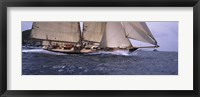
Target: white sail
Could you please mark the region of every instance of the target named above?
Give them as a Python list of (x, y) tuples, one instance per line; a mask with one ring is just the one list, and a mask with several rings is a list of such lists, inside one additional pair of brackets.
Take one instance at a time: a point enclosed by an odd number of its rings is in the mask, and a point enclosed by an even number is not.
[(126, 36), (132, 39), (133, 39), (144, 42), (149, 43), (155, 45), (157, 45), (157, 43), (155, 39), (151, 33), (145, 22), (122, 22), (122, 24), (126, 32)]
[(79, 42), (80, 38), (80, 29), (79, 22), (34, 22), (33, 25), (31, 33), (31, 38), (46, 40), (56, 41), (69, 42)]
[(130, 47), (132, 46), (128, 38), (125, 37), (125, 31), (123, 27), (120, 22), (107, 22), (106, 25), (106, 30), (103, 36), (102, 40), (100, 44), (100, 47), (105, 48), (125, 48)]
[(83, 25), (83, 40), (88, 41), (95, 42), (99, 43), (101, 41), (103, 34), (105, 31), (106, 22), (84, 22)]

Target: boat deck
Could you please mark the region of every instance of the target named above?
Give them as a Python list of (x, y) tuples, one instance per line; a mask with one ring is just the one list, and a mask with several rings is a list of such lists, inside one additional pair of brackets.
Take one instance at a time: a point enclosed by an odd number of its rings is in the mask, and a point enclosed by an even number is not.
[(63, 53), (74, 54), (80, 54), (89, 53), (96, 52), (98, 50), (85, 49), (77, 50), (73, 50), (59, 49), (51, 49), (50, 51)]

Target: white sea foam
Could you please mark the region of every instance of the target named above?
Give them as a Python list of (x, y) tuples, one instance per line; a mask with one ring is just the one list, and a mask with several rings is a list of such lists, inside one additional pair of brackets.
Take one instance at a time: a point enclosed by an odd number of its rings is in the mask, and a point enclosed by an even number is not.
[(47, 54), (60, 55), (67, 55), (63, 53), (53, 52), (42, 49), (23, 49), (22, 52), (26, 53), (30, 52), (37, 53), (43, 53)]
[(107, 54), (118, 55), (131, 56), (137, 55), (137, 52), (130, 52), (127, 50), (128, 51), (121, 50), (118, 50), (114, 51), (100, 51), (92, 53), (89, 54)]

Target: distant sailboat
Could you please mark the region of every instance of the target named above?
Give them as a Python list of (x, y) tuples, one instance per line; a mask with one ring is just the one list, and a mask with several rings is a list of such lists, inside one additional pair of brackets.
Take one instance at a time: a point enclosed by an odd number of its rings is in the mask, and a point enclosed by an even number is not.
[[(107, 51), (118, 50), (118, 49), (123, 50), (135, 51), (139, 48), (154, 48), (158, 47), (157, 42), (151, 33), (147, 26), (145, 22), (83, 22), (83, 31), (81, 32), (80, 22), (34, 22), (33, 25), (31, 33), (31, 37), (32, 39), (36, 39), (43, 40), (43, 45), (45, 50), (46, 49), (52, 51), (62, 52), (69, 53), (84, 53), (95, 52), (101, 50)], [(132, 39), (148, 43), (154, 45), (154, 46), (137, 47), (132, 45), (129, 39)]]

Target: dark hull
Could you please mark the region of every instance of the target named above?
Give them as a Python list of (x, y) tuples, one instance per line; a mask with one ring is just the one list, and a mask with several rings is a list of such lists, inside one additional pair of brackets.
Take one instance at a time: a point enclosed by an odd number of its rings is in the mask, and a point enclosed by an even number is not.
[(128, 49), (129, 52), (133, 52), (139, 48), (104, 48), (106, 49), (102, 49), (102, 51), (114, 51), (121, 50), (124, 51), (122, 50), (127, 51)]
[(128, 52), (133, 52), (137, 50), (139, 48), (133, 48), (128, 50), (130, 51)]

